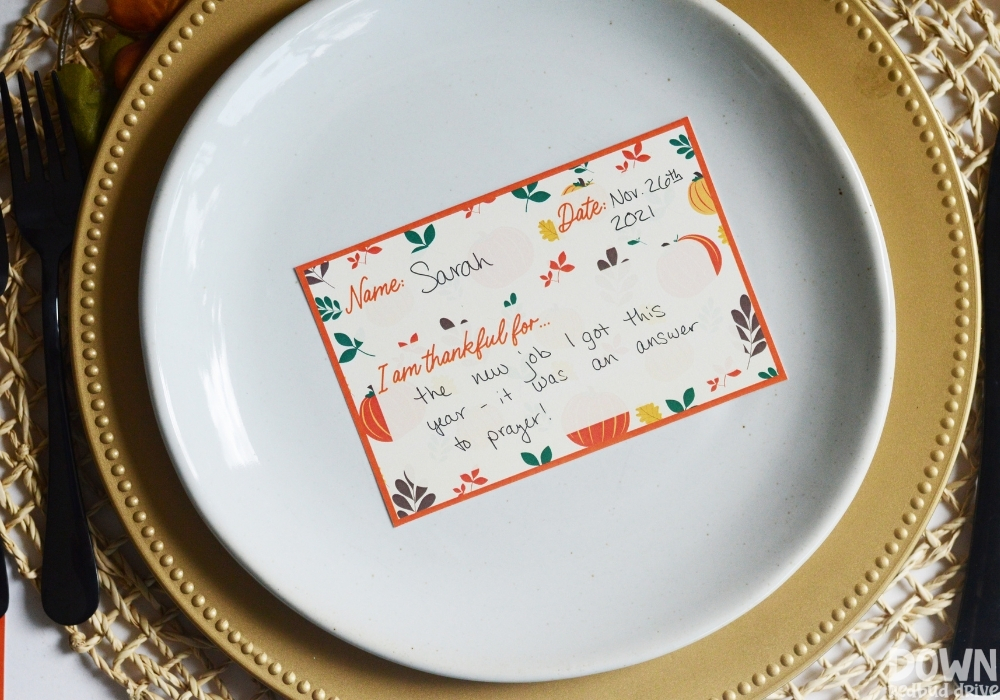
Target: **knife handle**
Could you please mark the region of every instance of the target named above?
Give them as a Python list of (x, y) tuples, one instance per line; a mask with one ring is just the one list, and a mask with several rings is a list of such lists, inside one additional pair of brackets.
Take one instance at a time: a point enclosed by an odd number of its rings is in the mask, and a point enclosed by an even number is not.
[(984, 660), (989, 663), (991, 650), (1000, 650), (1000, 385), (1000, 163), (995, 169), (991, 163), (983, 241), (981, 249), (984, 329), (983, 354), (986, 366), (982, 431), (983, 439), (972, 533), (966, 577), (950, 660), (962, 665), (967, 652), (972, 651), (967, 677), (954, 679), (965, 689), (980, 695), (988, 695), (997, 692), (998, 678), (989, 678), (986, 669), (980, 668), (979, 681), (974, 678), (978, 650), (984, 654)]

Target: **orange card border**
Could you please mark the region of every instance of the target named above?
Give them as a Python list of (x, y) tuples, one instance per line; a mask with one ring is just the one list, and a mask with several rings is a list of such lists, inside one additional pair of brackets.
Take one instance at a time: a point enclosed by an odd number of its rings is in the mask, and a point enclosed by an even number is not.
[[(405, 225), (385, 233), (300, 265), (294, 269), (318, 329), (371, 466), (393, 526), (397, 527), (456, 504), (626, 440), (787, 379), (786, 373), (748, 276), (734, 237), (689, 118), (685, 117), (593, 153), (581, 157)], [(322, 320), (305, 276), (306, 270), (430, 223), (564, 171), (583, 163), (597, 159), (679, 127), (684, 126), (693, 148), (702, 174), (708, 185), (739, 271), (776, 365), (777, 375), (773, 377), (625, 433), (617, 438), (599, 445), (585, 448), (524, 471), (401, 518), (397, 515), (369, 439), (361, 427), (360, 418), (353, 395), (339, 364), (333, 344)]]

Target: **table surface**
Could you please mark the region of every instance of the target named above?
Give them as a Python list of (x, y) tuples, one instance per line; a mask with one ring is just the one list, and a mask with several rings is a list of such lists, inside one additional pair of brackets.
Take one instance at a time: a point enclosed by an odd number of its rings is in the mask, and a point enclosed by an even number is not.
[[(43, 698), (67, 697), (79, 700), (105, 700), (128, 697), (126, 691), (97, 669), (90, 659), (72, 651), (64, 629), (49, 621), (42, 610), (40, 597), (35, 589), (12, 568), (9, 558), (5, 558), (10, 589), (10, 605), (6, 621), (6, 650), (5, 697), (15, 699), (36, 697)], [(15, 22), (30, 4), (30, 0), (0, 2), (0, 33), (4, 44), (10, 36)], [(983, 4), (995, 12), (1000, 12), (1000, 0), (984, 0)], [(238, 690), (243, 682), (228, 683), (237, 697), (246, 695)]]

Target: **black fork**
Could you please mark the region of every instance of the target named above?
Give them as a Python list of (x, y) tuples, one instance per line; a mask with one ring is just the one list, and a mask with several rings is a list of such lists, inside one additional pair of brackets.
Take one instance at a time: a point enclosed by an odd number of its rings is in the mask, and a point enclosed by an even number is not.
[(47, 512), (41, 576), (42, 607), (52, 620), (64, 625), (80, 624), (90, 618), (98, 606), (98, 585), (96, 567), (87, 521), (79, 489), (77, 469), (72, 447), (61, 351), (59, 306), (58, 301), (60, 263), (72, 244), (83, 188), (83, 171), (65, 100), (55, 73), (52, 79), (63, 136), (64, 152), (60, 152), (52, 120), (39, 74), (35, 71), (34, 78), (43, 127), (44, 155), (28, 100), (28, 90), (22, 75), (18, 73), (23, 123), (27, 147), (27, 173), (19, 143), (19, 137), (6, 79), (0, 79), (0, 90), (10, 162), (14, 218), (24, 238), (38, 254), (42, 265), (42, 308), (48, 415), (48, 473)]

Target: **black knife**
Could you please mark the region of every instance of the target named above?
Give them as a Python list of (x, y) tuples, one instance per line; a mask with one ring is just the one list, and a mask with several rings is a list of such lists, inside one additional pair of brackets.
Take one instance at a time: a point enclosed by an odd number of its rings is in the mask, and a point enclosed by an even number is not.
[(993, 157), (991, 161), (983, 239), (981, 249), (984, 332), (983, 355), (985, 362), (982, 453), (966, 578), (949, 664), (957, 671), (953, 681), (967, 692), (988, 696), (998, 692), (997, 666), (990, 669), (988, 664), (1000, 648), (1000, 166)]

